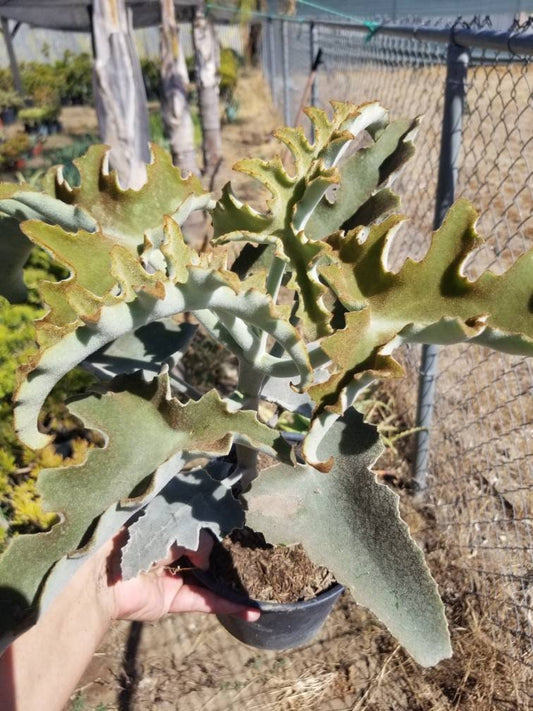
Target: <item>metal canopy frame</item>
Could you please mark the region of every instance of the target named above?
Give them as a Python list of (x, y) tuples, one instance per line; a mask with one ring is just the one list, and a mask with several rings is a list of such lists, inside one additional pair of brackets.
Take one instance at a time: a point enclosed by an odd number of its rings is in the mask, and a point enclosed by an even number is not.
[[(26, 23), (34, 27), (75, 32), (91, 32), (91, 22), (92, 0), (0, 0), (0, 17), (18, 22)], [(126, 5), (131, 9), (134, 28), (148, 27), (160, 24), (160, 0), (126, 0)], [(192, 12), (195, 7), (202, 4), (202, 0), (174, 0), (177, 17), (182, 20), (192, 20)]]

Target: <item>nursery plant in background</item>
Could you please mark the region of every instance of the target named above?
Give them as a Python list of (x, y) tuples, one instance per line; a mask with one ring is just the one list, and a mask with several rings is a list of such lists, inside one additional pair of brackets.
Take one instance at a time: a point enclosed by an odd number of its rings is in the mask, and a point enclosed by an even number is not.
[[(101, 384), (69, 406), (86, 427), (103, 434), (104, 444), (89, 450), (84, 463), (41, 471), (38, 484), (45, 510), (60, 517), (48, 532), (14, 537), (0, 561), (0, 624), (5, 642), (25, 627), (32, 615), (43, 611), (88, 555), (133, 518), (122, 554), (123, 577), (131, 577), (165, 557), (173, 542), (195, 550), (203, 527), (219, 538), (247, 524), (275, 545), (301, 543), (314, 564), (327, 567), (358, 601), (373, 611), (421, 665), (432, 665), (452, 653), (443, 606), (422, 554), (399, 517), (397, 495), (376, 480), (370, 469), (382, 450), (377, 432), (353, 407), (358, 395), (375, 379), (400, 377), (404, 371), (392, 353), (405, 342), (448, 344), (465, 341), (513, 353), (533, 353), (532, 252), (525, 254), (502, 276), (486, 272), (473, 282), (462, 273), (466, 259), (481, 242), (475, 231), (476, 212), (465, 200), (455, 203), (420, 263), (407, 260), (396, 273), (388, 269), (387, 252), (398, 230), (410, 228), (404, 217), (392, 213), (399, 202), (389, 186), (412, 152), (417, 120), (390, 120), (386, 110), (375, 102), (359, 106), (334, 102), (332, 115), (308, 108), (315, 140), (309, 143), (301, 129), (281, 128), (275, 135), (290, 150), (292, 161), (244, 159), (235, 168), (257, 179), (271, 195), (263, 212), (240, 202), (228, 184), (215, 204), (194, 177), (184, 179), (163, 151), (154, 145), (146, 184), (138, 191), (118, 189), (115, 175), (108, 173), (105, 147), (92, 147), (77, 163), (80, 185), (70, 187), (59, 168), (46, 175), (44, 191), (8, 184), (0, 186), (2, 291), (7, 300), (24, 300), (22, 268), (33, 244), (41, 246), (70, 271), (69, 279), (39, 287), (49, 312), (35, 324), (39, 349), (20, 370), (15, 399), (15, 425), (21, 442), (38, 451), (53, 439), (38, 423), (46, 397), (63, 376), (82, 363), (100, 378)], [(239, 377), (233, 392), (224, 398), (212, 389), (201, 397), (175, 369), (196, 327), (177, 316), (186, 312), (239, 360)], [(197, 253), (185, 241), (180, 228), (193, 210), (211, 210), (215, 235), (210, 250)], [(279, 425), (298, 415), (304, 440), (296, 446)], [(237, 266), (227, 263), (235, 241), (264, 245), (241, 253)], [(258, 452), (274, 458), (277, 463), (259, 471)], [(264, 401), (274, 404), (267, 423), (260, 416)]]
[(19, 170), (25, 166), (26, 160), (30, 155), (32, 148), (32, 142), (29, 136), (20, 132), (0, 143), (0, 165), (10, 170)]
[(0, 117), (2, 124), (7, 125), (12, 124), (16, 120), (17, 112), (23, 105), (23, 100), (17, 92), (11, 89), (0, 89)]

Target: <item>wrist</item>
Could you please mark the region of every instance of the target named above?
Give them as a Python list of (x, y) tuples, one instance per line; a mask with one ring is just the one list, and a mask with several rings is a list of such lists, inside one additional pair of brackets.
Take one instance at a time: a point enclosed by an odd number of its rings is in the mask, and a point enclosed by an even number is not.
[(109, 627), (113, 620), (117, 619), (116, 608), (116, 604), (113, 586), (109, 584), (108, 559), (112, 549), (111, 543), (105, 545), (91, 557), (92, 568), (90, 572), (91, 580), (90, 586), (94, 591), (97, 612), (101, 623), (103, 627)]

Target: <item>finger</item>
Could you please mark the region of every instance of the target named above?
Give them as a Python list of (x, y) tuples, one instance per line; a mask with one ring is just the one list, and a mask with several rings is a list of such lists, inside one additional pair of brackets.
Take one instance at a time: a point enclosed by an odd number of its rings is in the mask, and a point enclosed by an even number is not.
[(183, 612), (188, 611), (221, 614), (235, 614), (250, 622), (256, 621), (260, 616), (260, 611), (256, 608), (235, 603), (225, 599), (202, 587), (188, 584), (184, 584), (175, 596), (169, 608), (168, 612)]
[(198, 547), (195, 551), (173, 543), (164, 559), (158, 561), (157, 566), (168, 566), (183, 556), (187, 556), (193, 566), (206, 570), (208, 569), (210, 553), (214, 543), (214, 539), (207, 529), (201, 529), (199, 536), (199, 540)]
[(207, 570), (209, 566), (209, 560), (214, 541), (213, 537), (207, 529), (203, 529), (200, 531), (198, 551), (184, 551), (193, 564), (199, 568), (205, 570)]

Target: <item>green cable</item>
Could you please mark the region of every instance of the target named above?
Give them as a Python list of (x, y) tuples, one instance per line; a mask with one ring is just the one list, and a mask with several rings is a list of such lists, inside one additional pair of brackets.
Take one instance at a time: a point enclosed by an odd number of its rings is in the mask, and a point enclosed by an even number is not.
[[(361, 21), (354, 16), (331, 9), (325, 7), (310, 0), (296, 0), (297, 3), (305, 5), (329, 14), (338, 16), (352, 21), (358, 21), (366, 27), (368, 31), (364, 41), (368, 43), (381, 27), (381, 23), (370, 21)], [(270, 13), (256, 10), (247, 10), (246, 14), (249, 16), (271, 19), (284, 20), (299, 23), (308, 23), (313, 22), (313, 18), (309, 18), (281, 15), (274, 15)], [(236, 14), (239, 12), (239, 8), (230, 6), (222, 5), (216, 3), (208, 2), (206, 5), (207, 9), (226, 11)]]
[(335, 10), (325, 7), (317, 3), (313, 2), (309, 0), (296, 0), (297, 3), (303, 5), (308, 6), (314, 9), (319, 10), (328, 14), (333, 15), (347, 19), (353, 21), (359, 19), (354, 16)]
[(354, 21), (359, 22), (369, 29), (364, 41), (369, 42), (379, 29), (381, 27), (381, 23), (377, 22), (362, 20), (354, 16), (329, 8), (327, 8), (320, 4), (313, 2), (310, 0), (296, 0), (296, 2), (302, 5), (308, 6), (314, 9), (319, 10), (328, 14), (337, 16)]

